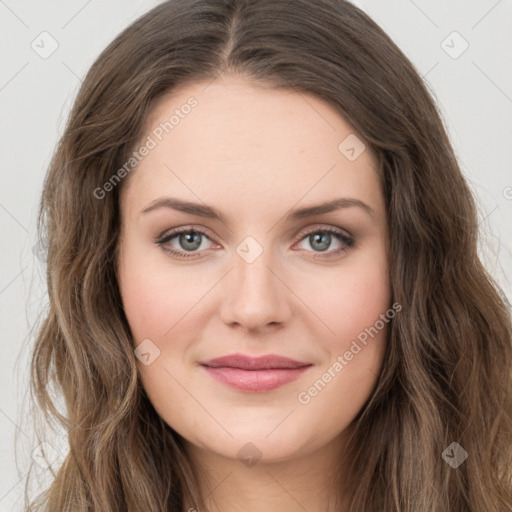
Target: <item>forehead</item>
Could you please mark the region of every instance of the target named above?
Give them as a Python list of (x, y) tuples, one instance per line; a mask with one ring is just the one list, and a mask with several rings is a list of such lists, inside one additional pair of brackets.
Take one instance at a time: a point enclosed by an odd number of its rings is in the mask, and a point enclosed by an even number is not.
[(250, 208), (256, 212), (275, 204), (294, 204), (302, 198), (307, 203), (341, 195), (355, 196), (380, 208), (382, 202), (375, 158), (349, 123), (328, 103), (312, 95), (250, 82), (239, 77), (227, 76), (214, 81), (190, 84), (162, 97), (148, 115), (141, 139), (141, 144), (151, 138), (154, 147), (143, 157), (129, 177), (125, 201), (137, 208), (165, 193), (196, 201), (200, 199), (222, 206), (222, 202), (241, 208)]

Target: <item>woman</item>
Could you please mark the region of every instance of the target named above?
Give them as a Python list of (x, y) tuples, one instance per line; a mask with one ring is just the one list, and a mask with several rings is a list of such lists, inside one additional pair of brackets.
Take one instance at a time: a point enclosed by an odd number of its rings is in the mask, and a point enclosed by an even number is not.
[[(506, 511), (512, 507), (512, 344), (511, 321), (503, 293), (482, 266), (477, 253), (477, 223), (473, 199), (459, 167), (435, 105), (415, 69), (387, 35), (361, 11), (346, 1), (175, 0), (162, 3), (131, 25), (105, 49), (86, 76), (44, 184), (39, 227), (49, 239), (48, 270), (49, 313), (37, 339), (32, 366), (32, 387), (40, 407), (58, 416), (68, 431), (70, 450), (55, 480), (30, 510), (67, 511), (257, 511), (262, 510), (448, 512)], [(53, 410), (49, 387), (56, 384), (65, 396), (66, 412)]]

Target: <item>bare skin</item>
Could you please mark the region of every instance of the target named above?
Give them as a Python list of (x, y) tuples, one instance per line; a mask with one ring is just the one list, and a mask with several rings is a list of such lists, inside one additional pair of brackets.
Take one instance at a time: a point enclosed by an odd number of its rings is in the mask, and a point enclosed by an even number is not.
[[(353, 356), (345, 356), (359, 335), (392, 307), (386, 250), (387, 224), (384, 201), (374, 159), (368, 148), (352, 161), (337, 146), (355, 131), (330, 105), (311, 95), (257, 85), (237, 76), (224, 76), (212, 82), (191, 84), (162, 98), (149, 117), (143, 140), (193, 95), (198, 104), (139, 162), (122, 191), (119, 284), (135, 347), (149, 338), (153, 361), (147, 365), (138, 360), (141, 381), (158, 414), (187, 441), (187, 452), (199, 472), (209, 511), (323, 512), (334, 510), (335, 488), (329, 478), (336, 471), (343, 473), (343, 451), (348, 428), (374, 390), (386, 349), (387, 323)], [(256, 356), (275, 354), (311, 364), (297, 379), (268, 391), (242, 391), (215, 380), (200, 362), (234, 353)], [(222, 221), (162, 206), (143, 213), (154, 201), (166, 196), (213, 207), (225, 216)], [(340, 198), (357, 199), (372, 210), (350, 203), (332, 211), (294, 219), (287, 218), (292, 211)], [(192, 238), (166, 236), (179, 226), (196, 230)], [(167, 252), (168, 248), (193, 257), (184, 260)], [(333, 367), (340, 355), (344, 359), (341, 372)], [(344, 239), (322, 231), (330, 228), (343, 235)], [(185, 511), (197, 509), (194, 503), (186, 503)], [(318, 379), (325, 385), (311, 391)]]

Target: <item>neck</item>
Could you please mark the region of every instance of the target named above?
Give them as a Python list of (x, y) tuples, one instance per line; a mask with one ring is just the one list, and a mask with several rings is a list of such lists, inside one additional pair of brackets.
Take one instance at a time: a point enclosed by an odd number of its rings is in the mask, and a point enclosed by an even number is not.
[(340, 438), (336, 438), (328, 444), (302, 456), (278, 461), (262, 459), (253, 465), (247, 465), (236, 459), (228, 458), (187, 443), (188, 454), (199, 480), (199, 487), (205, 500), (206, 510), (200, 510), (197, 504), (186, 502), (182, 512), (274, 512), (286, 510), (288, 512), (339, 512), (347, 509), (347, 497), (341, 495), (343, 451)]

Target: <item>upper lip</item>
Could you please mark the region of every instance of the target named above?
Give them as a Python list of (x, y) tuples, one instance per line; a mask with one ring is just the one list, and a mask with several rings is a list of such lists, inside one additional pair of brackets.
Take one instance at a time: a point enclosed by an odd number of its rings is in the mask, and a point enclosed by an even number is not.
[(271, 354), (258, 357), (253, 357), (241, 354), (233, 354), (212, 359), (207, 361), (201, 362), (202, 365), (214, 368), (221, 367), (226, 367), (237, 368), (245, 370), (257, 370), (280, 369), (294, 369), (309, 366), (312, 364), (310, 363), (302, 362), (278, 355)]

